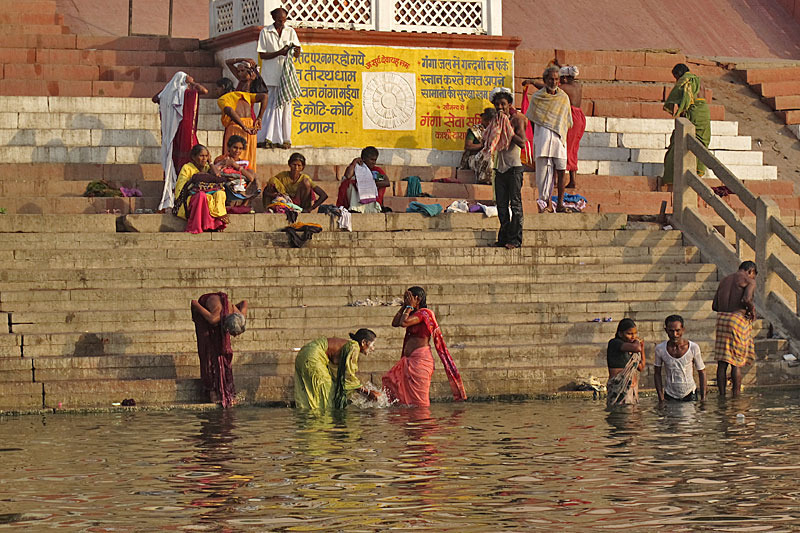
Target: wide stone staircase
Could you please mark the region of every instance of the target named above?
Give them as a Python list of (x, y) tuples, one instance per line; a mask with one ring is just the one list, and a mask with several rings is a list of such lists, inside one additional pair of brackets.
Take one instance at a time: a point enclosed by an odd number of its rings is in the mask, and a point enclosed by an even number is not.
[[(496, 220), (472, 214), (452, 214), (431, 219), (417, 214), (360, 215), (354, 218), (354, 232), (338, 231), (324, 215), (301, 215), (301, 221), (321, 223), (326, 229), (302, 249), (288, 248), (283, 215), (240, 215), (226, 232), (202, 234), (158, 233), (161, 215), (129, 215), (128, 225), (140, 229), (138, 233), (117, 233), (114, 215), (7, 215), (0, 218), (0, 309), (4, 331), (0, 336), (0, 410), (108, 406), (130, 396), (140, 404), (177, 404), (202, 401), (190, 301), (206, 292), (226, 290), (234, 301), (249, 300), (248, 330), (234, 341), (234, 375), (244, 401), (282, 405), (291, 402), (293, 362), (297, 348), (319, 336), (343, 336), (359, 327), (370, 327), (379, 335), (376, 353), (360, 360), (361, 379), (377, 384), (399, 356), (404, 331), (389, 327), (401, 295), (409, 285), (423, 285), (472, 399), (568, 391), (593, 376), (605, 379), (605, 347), (621, 317), (635, 318), (652, 362), (653, 343), (664, 339), (662, 321), (667, 314), (680, 313), (687, 319), (687, 336), (699, 343), (713, 377), (712, 353), (714, 321), (710, 305), (718, 280), (717, 267), (703, 262), (699, 249), (685, 245), (680, 232), (651, 227), (626, 230), (626, 215), (587, 214), (528, 218), (524, 247), (513, 252), (488, 246), (495, 238)], [(772, 384), (791, 380), (794, 372), (776, 358), (785, 347), (784, 341), (765, 338), (764, 324), (758, 323), (759, 363), (747, 373), (746, 384)], [(444, 400), (450, 395), (441, 367), (435, 374), (433, 397)]]
[[(303, 214), (300, 221), (320, 223), (326, 229), (302, 249), (288, 247), (283, 215), (235, 215), (225, 233), (182, 234), (182, 222), (171, 215), (136, 214), (155, 209), (162, 190), (158, 108), (149, 100), (177, 70), (185, 70), (201, 82), (212, 83), (222, 72), (197, 40), (138, 37), (102, 38), (75, 35), (63, 26), (54, 0), (34, 0), (36, 19), (15, 12), (11, 0), (0, 0), (8, 33), (0, 41), (0, 209), (0, 295), (0, 410), (105, 407), (131, 396), (139, 404), (166, 405), (202, 402), (189, 301), (208, 291), (226, 290), (234, 300), (249, 299), (249, 331), (234, 340), (236, 383), (245, 401), (272, 404), (289, 403), (295, 350), (320, 335), (343, 336), (359, 327), (370, 327), (379, 334), (378, 351), (361, 361), (362, 379), (377, 383), (399, 357), (403, 332), (389, 326), (396, 307), (392, 304), (409, 285), (424, 285), (472, 398), (542, 394), (574, 389), (577, 383), (606, 375), (604, 349), (621, 317), (636, 318), (651, 360), (653, 343), (664, 339), (661, 322), (667, 314), (680, 313), (689, 321), (687, 335), (700, 344), (713, 376), (711, 300), (720, 275), (678, 232), (628, 221), (629, 216), (672, 212), (672, 197), (656, 183), (673, 122), (665, 117), (660, 102), (671, 83), (669, 69), (683, 60), (704, 77), (718, 75), (717, 64), (675, 53), (542, 50), (517, 51), (515, 89), (523, 78), (537, 76), (551, 58), (581, 66), (588, 121), (576, 191), (590, 202), (583, 214), (536, 216), (535, 179), (527, 172), (523, 192), (526, 214), (524, 247), (510, 252), (489, 246), (495, 239), (498, 219), (476, 214), (447, 214), (432, 218), (402, 213), (411, 200), (448, 205), (457, 198), (492, 203), (492, 188), (475, 184), (472, 173), (455, 169), (460, 153), (419, 150), (381, 150), (379, 161), (393, 182), (384, 202), (396, 213), (353, 216), (353, 233), (338, 230), (327, 216)], [(712, 150), (758, 194), (772, 195), (790, 227), (800, 224), (792, 183), (782, 181), (718, 105), (712, 103)], [(757, 322), (759, 364), (747, 374), (746, 384), (774, 384), (797, 380), (795, 369), (778, 358), (786, 349), (786, 341), (768, 338), (769, 325)], [(307, 148), (295, 141), (310, 163), (306, 170), (334, 201), (343, 170), (359, 149)], [(222, 130), (215, 101), (203, 98), (200, 107), (198, 139), (215, 155), (221, 152)], [(114, 186), (137, 187), (143, 196), (128, 198), (83, 198), (88, 182), (102, 179)], [(290, 150), (258, 150), (258, 176), (262, 183), (286, 166)], [(407, 197), (405, 177), (420, 176), (424, 197)], [(432, 393), (445, 400), (450, 391), (439, 368)], [(735, 195), (724, 198), (736, 210), (742, 207)]]

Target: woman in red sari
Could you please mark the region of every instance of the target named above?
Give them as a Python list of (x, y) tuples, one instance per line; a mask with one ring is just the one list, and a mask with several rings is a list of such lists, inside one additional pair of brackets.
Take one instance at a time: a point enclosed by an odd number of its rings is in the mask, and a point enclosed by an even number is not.
[(423, 288), (415, 286), (408, 289), (404, 296), (404, 306), (396, 313), (391, 326), (406, 328), (401, 360), (381, 379), (390, 400), (395, 400), (401, 404), (415, 406), (430, 406), (429, 390), (434, 367), (433, 356), (429, 345), (431, 336), (448, 378), (455, 401), (464, 401), (466, 396), (461, 378), (450, 355), (433, 312), (427, 308), (426, 295)]
[(161, 159), (165, 182), (161, 200), (159, 204), (159, 211), (164, 212), (174, 205), (173, 193), (178, 173), (183, 166), (191, 160), (190, 151), (198, 142), (196, 134), (198, 118), (198, 97), (208, 93), (207, 89), (194, 81), (192, 77), (183, 72), (178, 71), (164, 89), (151, 98), (153, 102), (159, 105), (162, 137)]

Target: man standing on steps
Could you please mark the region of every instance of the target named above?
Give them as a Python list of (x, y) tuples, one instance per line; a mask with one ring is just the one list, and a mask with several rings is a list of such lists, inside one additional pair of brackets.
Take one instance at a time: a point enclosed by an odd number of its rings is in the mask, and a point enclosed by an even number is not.
[(575, 79), (579, 74), (579, 69), (575, 66), (569, 65), (560, 68), (560, 88), (568, 95), (571, 107), (572, 125), (569, 129), (567, 135), (567, 164), (566, 169), (569, 173), (569, 181), (565, 188), (575, 188), (575, 178), (578, 167), (577, 163), (580, 143), (586, 127), (586, 118), (584, 113), (581, 108), (582, 102), (582, 88), (580, 83)]
[(270, 12), (274, 22), (270, 25), (263, 28), (260, 34), (257, 47), (257, 52), (262, 63), (261, 73), (268, 90), (268, 100), (267, 109), (262, 128), (258, 135), (259, 147), (274, 147), (291, 148), (292, 122), (292, 106), (290, 101), (278, 107), (279, 87), (285, 61), (290, 53), (297, 59), (300, 55), (301, 50), (299, 40), (294, 29), (285, 25), (288, 13), (285, 9), (278, 7)]
[(720, 396), (726, 396), (727, 380), (727, 367), (731, 366), (732, 393), (735, 398), (741, 392), (741, 367), (753, 363), (755, 359), (755, 352), (752, 334), (752, 322), (755, 318), (754, 297), (757, 272), (755, 262), (745, 261), (739, 267), (738, 271), (722, 279), (720, 283), (713, 301), (712, 310), (719, 312), (716, 327), (715, 358), (717, 362), (717, 382)]
[[(512, 106), (513, 96), (510, 89), (503, 87), (497, 87), (490, 92), (490, 100), (499, 114), (490, 125), (485, 142), (496, 146), (495, 165), (495, 193), (500, 225), (496, 245), (514, 250), (522, 245), (523, 229), (523, 207), (521, 195), (523, 176), (523, 168), (521, 158), (521, 149), (525, 146), (527, 121), (525, 117)], [(509, 217), (509, 206), (511, 213)]]
[(564, 186), (564, 173), (567, 162), (567, 133), (573, 123), (569, 95), (559, 88), (560, 76), (560, 67), (552, 65), (546, 68), (543, 74), (544, 87), (534, 94), (526, 115), (534, 124), (534, 156), (536, 160), (536, 178), (538, 194), (537, 204), (540, 212), (552, 211), (551, 197), (553, 188), (554, 176), (558, 178), (558, 201), (556, 209), (559, 213), (566, 211), (563, 204)]

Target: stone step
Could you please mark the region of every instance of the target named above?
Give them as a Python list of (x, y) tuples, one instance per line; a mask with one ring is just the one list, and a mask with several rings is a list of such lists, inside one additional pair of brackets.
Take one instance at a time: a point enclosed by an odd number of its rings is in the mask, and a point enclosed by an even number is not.
[[(55, 24), (51, 23), (45, 24), (32, 24), (0, 23), (0, 32), (4, 35), (25, 35), (36, 36), (69, 34), (69, 29), (60, 23)], [(0, 56), (5, 56), (7, 50), (0, 47)]]
[[(474, 214), (446, 213), (432, 219), (418, 214), (387, 213), (383, 214), (357, 214), (354, 218), (354, 231), (379, 231), (475, 229), (497, 229), (497, 221)], [(95, 215), (88, 219), (85, 215), (64, 216), (58, 215), (5, 215), (0, 218), (0, 233), (36, 233), (40, 232), (71, 233), (77, 228), (89, 227), (92, 232), (116, 232), (116, 217), (105, 215)], [(624, 228), (627, 222), (627, 215), (623, 214), (555, 214), (548, 217), (528, 217), (524, 223), (525, 230), (595, 230)], [(277, 214), (260, 214), (256, 215), (238, 215), (232, 218), (232, 224), (222, 233), (196, 237), (200, 239), (206, 238), (227, 239), (230, 233), (260, 231), (279, 231), (285, 227), (285, 217)], [(124, 222), (136, 232), (152, 233), (161, 231), (161, 226), (167, 226), (176, 219), (171, 215), (127, 215)], [(302, 221), (316, 223), (329, 228), (330, 217), (314, 213), (302, 215)]]
[[(83, 250), (103, 250), (109, 247), (153, 251), (160, 249), (196, 249), (199, 241), (215, 241), (215, 250), (239, 250), (241, 255), (258, 254), (261, 247), (273, 244), (283, 236), (281, 232), (264, 233), (231, 233), (225, 238), (209, 233), (196, 240), (193, 235), (183, 233), (173, 234), (125, 233), (92, 236), (72, 233), (54, 234), (5, 234), (0, 242), (0, 250), (39, 250), (44, 246), (51, 250), (79, 248)], [(376, 254), (393, 254), (392, 248), (403, 247), (423, 248), (437, 247), (441, 241), (463, 243), (493, 235), (496, 228), (490, 226), (484, 230), (470, 229), (430, 232), (422, 236), (412, 231), (386, 231), (322, 232), (314, 238), (314, 248), (347, 246), (354, 244), (364, 245), (360, 251), (346, 253), (373, 253), (363, 250), (374, 250)], [(641, 246), (672, 246), (683, 243), (682, 233), (675, 230), (629, 230), (625, 229), (575, 230), (549, 230), (526, 231), (526, 235), (540, 246), (544, 245), (557, 247), (580, 246), (624, 245), (628, 247)], [(473, 250), (460, 250), (455, 246), (447, 254), (473, 255)], [(296, 251), (303, 256), (319, 254), (309, 248)], [(177, 271), (172, 270), (164, 273), (167, 278), (175, 277)], [(147, 271), (152, 272), (159, 268), (153, 265)], [(523, 267), (527, 265), (509, 265), (509, 267)], [(586, 256), (591, 256), (593, 252), (589, 249)], [(125, 278), (130, 274), (121, 273)]]
[(782, 81), (766, 82), (750, 85), (754, 90), (763, 97), (768, 98), (783, 96), (791, 96), (800, 94), (800, 81), (792, 80)]
[[(681, 312), (688, 321), (706, 320), (715, 316), (711, 310), (711, 303), (683, 300), (656, 303), (633, 300), (620, 302), (577, 302), (566, 303), (552, 302), (518, 303), (512, 308), (497, 307), (489, 317), (480, 309), (468, 303), (449, 303), (430, 304), (437, 316), (448, 324), (496, 323), (500, 325), (514, 323), (590, 323), (594, 327), (596, 318), (629, 316), (637, 320), (659, 323), (665, 316), (664, 311)], [(12, 317), (14, 333), (3, 334), (3, 347), (20, 347), (23, 343), (22, 332), (16, 331), (27, 318), (47, 320), (62, 317), (65, 324), (80, 324), (93, 318), (99, 329), (108, 329), (110, 324), (154, 321), (159, 324), (188, 323), (190, 316), (188, 302), (181, 300), (164, 300), (152, 304), (140, 311), (133, 311), (120, 300), (96, 302), (89, 311), (84, 307), (72, 311), (58, 310), (57, 302), (50, 308), (38, 306), (38, 302), (25, 302), (23, 310), (7, 313)], [(250, 300), (247, 318), (254, 328), (281, 328), (289, 324), (293, 327), (306, 323), (325, 322), (330, 328), (339, 323), (348, 325), (365, 321), (389, 323), (396, 313), (397, 305), (338, 306), (332, 314), (331, 306), (271, 307), (257, 300)], [(395, 296), (382, 301), (388, 304), (399, 297)]]
[(800, 110), (786, 110), (784, 111), (778, 111), (777, 114), (784, 123), (788, 125), (800, 124)]
[[(443, 250), (409, 258), (408, 253), (413, 248), (390, 250), (379, 253), (369, 250), (353, 250), (349, 257), (330, 258), (330, 251), (323, 249), (305, 248), (306, 254), (291, 248), (269, 248), (254, 256), (245, 256), (237, 259), (237, 267), (259, 267), (267, 265), (278, 267), (293, 263), (296, 269), (300, 261), (309, 266), (350, 268), (356, 263), (363, 266), (384, 267), (404, 260), (406, 265), (419, 267), (447, 265), (460, 266), (474, 262), (480, 262), (487, 266), (500, 266), (512, 261), (523, 261), (535, 264), (558, 264), (559, 259), (562, 263), (584, 264), (601, 263), (608, 264), (631, 263), (651, 264), (659, 261), (670, 262), (699, 262), (699, 251), (693, 247), (674, 245), (651, 247), (638, 247), (604, 246), (594, 249), (591, 256), (581, 247), (524, 246), (512, 251), (487, 246), (471, 248), (468, 254), (459, 251)], [(25, 268), (38, 262), (42, 268), (104, 268), (123, 265), (127, 268), (145, 268), (172, 265), (176, 268), (213, 268), (219, 265), (219, 258), (210, 258), (201, 250), (190, 250), (182, 249), (177, 251), (160, 250), (156, 253), (143, 253), (139, 250), (115, 250), (114, 256), (88, 257), (80, 250), (62, 250), (56, 258), (48, 251), (21, 250), (14, 253), (2, 253), (8, 258), (0, 258), (0, 268)]]
[(776, 111), (783, 110), (795, 110), (800, 109), (800, 94), (796, 95), (778, 96), (767, 99), (767, 103)]
[(29, 381), (16, 381), (0, 382), (0, 410), (6, 411), (39, 409), (43, 408), (44, 392), (43, 383), (33, 383)]
[[(149, 332), (168, 327), (172, 330), (191, 331), (193, 327), (187, 306), (180, 311), (91, 311), (81, 310), (73, 312), (12, 312), (12, 334), (7, 334), (8, 342), (17, 342), (3, 347), (6, 358), (23, 355), (23, 337), (28, 334), (42, 334), (85, 333), (90, 326), (102, 334), (115, 333)], [(436, 306), (437, 315), (448, 329), (459, 323), (471, 328), (479, 319), (481, 324), (495, 324), (499, 327), (505, 327), (510, 324), (537, 325), (548, 330), (556, 324), (566, 324), (577, 333), (585, 334), (584, 329), (610, 329), (612, 337), (618, 320), (611, 320), (610, 325), (593, 321), (609, 317), (610, 310), (604, 308), (605, 316), (599, 316), (592, 312), (558, 312), (542, 309), (528, 313), (525, 317), (507, 313), (488, 318), (473, 310), (456, 306), (447, 306), (446, 312), (439, 312), (446, 306)], [(388, 310), (371, 308), (356, 315), (329, 317), (325, 319), (326, 332), (332, 328), (344, 330), (356, 328), (361, 324), (390, 323), (396, 311), (396, 306), (390, 306)], [(270, 331), (296, 328), (303, 324), (296, 317), (276, 318), (269, 316), (268, 309), (255, 307), (252, 311), (248, 310), (248, 328), (254, 331), (266, 329)], [(623, 311), (621, 306), (616, 309), (622, 314), (637, 321), (640, 331), (654, 329), (656, 338), (661, 332), (665, 315), (654, 311)], [(703, 310), (691, 310), (691, 330), (700, 332), (704, 327), (698, 324), (707, 322), (713, 331), (714, 314)], [(340, 315), (344, 311), (337, 307), (334, 314), (331, 309), (325, 308), (331, 315)], [(532, 303), (528, 308), (537, 309)], [(545, 304), (538, 304), (540, 309)]]
[[(171, 79), (174, 74), (184, 68), (180, 66), (118, 66), (34, 63), (6, 63), (3, 67), (3, 78), (7, 80), (50, 80), (79, 81), (102, 81), (151, 83), (156, 82), (163, 85)], [(197, 83), (208, 85), (209, 90), (213, 90), (213, 84), (221, 77), (222, 71), (219, 67), (192, 67), (192, 76)], [(96, 87), (105, 87), (102, 83)]]
[[(615, 316), (642, 316), (655, 320), (676, 312), (683, 314), (685, 319), (707, 319), (711, 312), (711, 301), (695, 301), (655, 302), (632, 300), (631, 301), (577, 302), (566, 304), (555, 302), (516, 302), (512, 308), (520, 313), (551, 313), (543, 316), (559, 320), (575, 316), (580, 320), (591, 320), (596, 317)], [(10, 305), (2, 304), (14, 316), (21, 312), (50, 312), (61, 311), (74, 314), (85, 311), (87, 307), (68, 300), (57, 301), (21, 300)], [(271, 308), (269, 318), (326, 319), (330, 314), (330, 307), (325, 301), (317, 305), (309, 304), (304, 306)], [(156, 310), (157, 316), (172, 320), (184, 319), (189, 300), (162, 300), (141, 301), (141, 306)], [(472, 314), (475, 307), (468, 302), (455, 301), (431, 306), (438, 314)], [(105, 310), (111, 313), (130, 310), (130, 305), (125, 299), (118, 299), (93, 302), (92, 310)], [(334, 304), (337, 308), (337, 315), (363, 317), (361, 306)], [(373, 297), (372, 301), (392, 302), (399, 296), (391, 294), (384, 297)], [(251, 295), (229, 292), (230, 298), (237, 300)], [(267, 305), (249, 297), (255, 308)], [(381, 307), (364, 306), (376, 313), (380, 313)], [(517, 322), (521, 319), (507, 319)], [(193, 294), (192, 299), (199, 295)]]
[[(538, 265), (554, 265), (560, 257), (564, 264), (618, 264), (635, 263), (652, 265), (662, 261), (666, 264), (698, 263), (699, 253), (697, 249), (682, 249), (636, 248), (620, 253), (621, 247), (614, 251), (602, 252), (608, 254), (588, 257), (571, 248), (543, 251), (536, 247), (524, 247), (511, 251), (486, 246), (487, 253), (480, 252), (466, 257), (462, 255), (438, 257), (431, 253), (406, 261), (406, 266), (451, 266), (456, 268), (476, 262), (485, 262), (486, 266), (501, 266), (510, 261), (529, 262)], [(36, 257), (28, 253), (28, 259), (6, 260), (2, 262), (4, 268), (32, 268), (38, 261), (42, 268), (73, 268), (84, 269), (107, 268), (124, 265), (128, 268), (146, 268), (151, 265), (162, 267), (172, 264), (176, 268), (214, 268), (219, 266), (217, 260), (201, 258), (189, 259), (165, 259), (163, 255), (145, 254), (141, 257), (132, 257), (136, 254), (126, 254), (127, 259), (101, 258), (94, 260), (84, 258), (62, 259), (48, 258), (45, 253)], [(330, 272), (345, 271), (356, 262), (364, 266), (385, 267), (402, 260), (403, 254), (371, 257), (365, 256), (348, 258), (331, 263), (324, 256), (329, 252), (323, 252), (318, 255), (307, 255), (301, 256), (290, 253), (290, 261), (296, 262), (302, 257), (310, 267), (331, 267)], [(264, 259), (257, 257), (245, 257), (237, 264), (242, 268), (260, 268), (266, 263), (276, 267), (282, 266), (276, 258), (267, 263), (266, 258), (279, 255), (270, 251), (264, 254)]]
[(751, 85), (767, 82), (800, 81), (800, 67), (792, 66), (787, 67), (773, 68), (756, 68), (748, 69), (744, 72), (746, 82)]
[[(706, 291), (695, 293), (683, 292), (679, 298), (696, 298), (704, 301), (688, 300), (681, 302), (673, 301), (653, 304), (661, 295), (656, 291), (648, 292), (627, 299), (624, 304), (614, 305), (621, 293), (593, 293), (581, 295), (570, 309), (562, 312), (585, 312), (590, 316), (586, 320), (606, 316), (619, 316), (623, 313), (636, 311), (683, 312), (699, 309), (708, 312), (715, 291)], [(139, 308), (152, 308), (181, 309), (183, 318), (189, 302), (207, 290), (186, 290), (178, 296), (173, 288), (162, 304), (155, 297), (147, 298), (126, 299), (130, 291), (109, 295), (106, 299), (84, 300), (58, 300), (39, 297), (3, 303), (4, 310), (14, 315), (19, 311), (51, 311), (60, 310), (78, 313), (84, 311), (88, 307), (99, 310), (106, 309), (129, 309), (134, 303)], [(313, 293), (278, 301), (249, 290), (241, 289), (228, 289), (230, 297), (234, 300), (246, 299), (255, 305), (272, 306), (277, 310), (329, 306), (343, 308), (366, 300), (392, 302), (409, 284), (403, 284), (380, 291), (363, 288), (346, 295), (338, 286), (327, 292), (333, 296), (314, 296), (324, 291), (317, 290)], [(427, 287), (435, 298), (430, 298), (445, 305), (468, 305), (471, 301), (476, 305), (513, 304), (514, 308), (536, 309), (540, 312), (556, 312), (548, 309), (560, 301), (557, 297), (544, 294), (536, 294), (527, 296), (510, 294), (508, 290), (512, 285), (506, 284), (501, 287), (504, 291), (489, 295), (469, 296), (445, 292), (437, 285)]]
[[(585, 318), (590, 314), (574, 313), (575, 321), (551, 322), (546, 316), (533, 315), (529, 321), (501, 322), (496, 318), (487, 321), (478, 316), (438, 315), (443, 332), (455, 345), (478, 346), (492, 346), (498, 343), (511, 345), (526, 344), (555, 344), (579, 339), (583, 342), (602, 343), (613, 337), (618, 320), (597, 323)], [(31, 357), (30, 346), (72, 346), (77, 357), (107, 353), (131, 343), (129, 335), (134, 332), (147, 331), (147, 324), (151, 335), (145, 342), (155, 343), (194, 342), (194, 325), (185, 317), (170, 324), (155, 321), (104, 323), (103, 329), (94, 333), (70, 330), (61, 331), (45, 329), (46, 324), (39, 325), (39, 332), (18, 332), (14, 334), (20, 344), (6, 347), (10, 355), (4, 357), (15, 361), (23, 356)], [(381, 339), (381, 349), (402, 347), (402, 338), (397, 329), (388, 327), (392, 317), (367, 316), (359, 319), (345, 319), (326, 321), (324, 328), (311, 321), (305, 324), (294, 319), (248, 319), (248, 332), (237, 338), (236, 342), (260, 343), (272, 350), (289, 350), (305, 343), (309, 339), (339, 331), (339, 335), (367, 324)], [(713, 342), (716, 319), (714, 312), (703, 317), (691, 320), (690, 326), (692, 339)], [(658, 315), (654, 320), (646, 320), (643, 314), (636, 319), (640, 335), (649, 343), (663, 336), (663, 315)], [(755, 325), (754, 334), (767, 334), (762, 325)], [(135, 324), (143, 329), (129, 329), (128, 324)]]

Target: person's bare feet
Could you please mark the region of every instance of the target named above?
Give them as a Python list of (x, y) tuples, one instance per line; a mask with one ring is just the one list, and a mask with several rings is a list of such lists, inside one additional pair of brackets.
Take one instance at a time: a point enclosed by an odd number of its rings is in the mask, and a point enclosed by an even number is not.
[(556, 208), (556, 212), (559, 213), (564, 213), (569, 212), (563, 204), (559, 204)]
[(506, 249), (510, 250), (518, 248), (518, 245), (508, 243), (504, 245)]
[(570, 189), (576, 188), (575, 187), (575, 185), (574, 181), (570, 180), (565, 186), (565, 188)]

